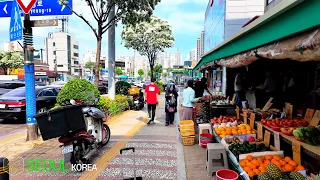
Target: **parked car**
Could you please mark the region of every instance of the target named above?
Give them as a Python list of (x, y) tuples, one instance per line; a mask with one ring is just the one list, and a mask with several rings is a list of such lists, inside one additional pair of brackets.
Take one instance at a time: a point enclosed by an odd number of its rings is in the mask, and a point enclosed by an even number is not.
[(108, 92), (108, 81), (106, 80), (99, 80), (98, 89), (100, 92), (100, 94), (107, 94)]
[[(18, 120), (24, 122), (26, 118), (26, 100), (25, 87), (20, 87), (4, 94), (0, 97), (0, 119), (9, 120)], [(56, 102), (56, 97), (60, 91), (60, 88), (55, 87), (51, 86), (37, 86), (35, 87), (36, 95), (36, 107), (37, 113), (41, 113), (46, 111), (50, 109), (55, 106)]]
[(64, 81), (54, 81), (56, 82), (52, 82), (51, 85), (52, 86), (58, 87), (61, 88), (66, 84), (68, 83)]
[(0, 95), (2, 95), (12, 90), (20, 87), (24, 87), (25, 85), (25, 83), (20, 81), (0, 81)]
[(146, 81), (143, 85), (143, 88), (144, 90), (146, 86), (152, 83), (150, 81)]
[(135, 86), (142, 88), (144, 83), (141, 81), (136, 81), (133, 83), (134, 85)]

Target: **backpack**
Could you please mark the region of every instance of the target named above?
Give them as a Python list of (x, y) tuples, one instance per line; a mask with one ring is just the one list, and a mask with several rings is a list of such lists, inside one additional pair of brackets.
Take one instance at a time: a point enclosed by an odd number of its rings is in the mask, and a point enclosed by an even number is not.
[(169, 101), (169, 107), (176, 107), (177, 106), (177, 102), (175, 97), (173, 96), (172, 96)]

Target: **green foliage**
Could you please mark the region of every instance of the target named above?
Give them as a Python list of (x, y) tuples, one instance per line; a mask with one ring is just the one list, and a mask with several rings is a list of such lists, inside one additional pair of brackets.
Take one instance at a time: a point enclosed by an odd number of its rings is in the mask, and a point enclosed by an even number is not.
[[(153, 69), (154, 63), (158, 53), (164, 52), (166, 48), (173, 47), (174, 39), (171, 27), (167, 21), (164, 21), (157, 17), (152, 14), (150, 22), (144, 21), (137, 24), (136, 26), (128, 25), (125, 26), (121, 35), (123, 41), (126, 48), (131, 48), (139, 52), (143, 56), (147, 56), (148, 58), (151, 69)], [(152, 73), (151, 72), (151, 77), (154, 77)]]
[(166, 71), (164, 74), (164, 77), (168, 77), (168, 73)]
[(143, 69), (139, 69), (138, 72), (138, 74), (140, 77), (144, 75), (144, 73)]
[(97, 106), (101, 111), (105, 112), (110, 108), (111, 100), (112, 99), (108, 99), (110, 98), (104, 96), (100, 96), (99, 102), (98, 102)]
[(118, 75), (122, 75), (123, 74), (122, 69), (118, 67), (117, 69), (116, 67), (116, 74)]
[(116, 84), (116, 94), (128, 95), (129, 93), (129, 88), (131, 88), (131, 86), (128, 82), (122, 81), (118, 81)]
[(116, 95), (115, 99), (113, 100), (112, 100), (107, 97), (103, 97), (102, 95), (98, 104), (99, 109), (100, 109), (105, 112), (108, 111), (109, 115), (112, 116), (116, 115), (124, 111), (129, 108), (129, 101), (130, 101), (128, 97), (123, 95)]
[(167, 70), (168, 73), (173, 72), (173, 68), (171, 67), (170, 66)]
[[(85, 15), (74, 8), (72, 9), (68, 4), (69, 0), (57, 0), (61, 6), (64, 5), (74, 13), (77, 16), (84, 21), (84, 23), (90, 27), (96, 38), (97, 43), (96, 52), (96, 57), (100, 57), (101, 55), (101, 43), (103, 39), (103, 34), (108, 31), (111, 26), (113, 22), (116, 26), (119, 21), (123, 24), (129, 24), (135, 26), (142, 21), (149, 21), (155, 7), (161, 0), (86, 0), (84, 1), (91, 11), (91, 13), (86, 13)], [(110, 20), (109, 16), (111, 11), (112, 7), (116, 7), (115, 17)], [(96, 80), (95, 82), (98, 86), (99, 72), (99, 67), (95, 67)], [(97, 58), (96, 64), (100, 64), (100, 60), (101, 59)], [(96, 20), (93, 23), (91, 19)]]
[(94, 104), (95, 99), (99, 100), (100, 96), (100, 94), (97, 88), (92, 84), (86, 80), (82, 79), (75, 78), (71, 80), (62, 88), (57, 97), (57, 103), (62, 106), (70, 104), (71, 99), (84, 101), (83, 102), (83, 103), (88, 104)]
[(92, 70), (94, 68), (95, 64), (94, 62), (89, 61), (85, 63), (85, 68), (88, 69)]
[(23, 61), (23, 57), (22, 57), (20, 52), (10, 51), (0, 51), (0, 68), (3, 69), (3, 70), (6, 76), (8, 73), (8, 69), (16, 69), (20, 67), (22, 65)]
[(150, 69), (148, 72), (148, 76), (151, 77), (152, 77), (152, 71)]
[(163, 83), (159, 81), (157, 81), (156, 84), (159, 88), (160, 92), (164, 92), (164, 90)]

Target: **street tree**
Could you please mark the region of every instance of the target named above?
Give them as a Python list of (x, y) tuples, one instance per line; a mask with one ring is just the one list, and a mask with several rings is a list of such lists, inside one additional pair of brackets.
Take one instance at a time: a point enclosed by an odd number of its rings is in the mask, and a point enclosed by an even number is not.
[(92, 75), (95, 65), (95, 63), (90, 61), (89, 61), (85, 63), (85, 68), (90, 70), (91, 74)]
[(169, 73), (173, 72), (173, 68), (171, 67), (170, 66), (167, 70), (168, 74)]
[(168, 77), (168, 73), (166, 71), (164, 74), (164, 77)]
[[(131, 48), (139, 52), (139, 54), (143, 56), (147, 56), (150, 66), (151, 71), (154, 72), (154, 63), (159, 52), (164, 52), (166, 48), (173, 47), (174, 39), (171, 26), (167, 22), (160, 19), (154, 15), (151, 16), (151, 21), (147, 21), (141, 22), (134, 26), (129, 24), (125, 25), (121, 36), (126, 48)], [(154, 78), (154, 73), (151, 73), (151, 78)]]
[(3, 70), (5, 75), (8, 75), (10, 73), (9, 70), (13, 70), (18, 68), (22, 65), (23, 61), (23, 57), (22, 57), (20, 52), (10, 51), (0, 51), (0, 68)]
[[(84, 0), (90, 9), (91, 11), (91, 15), (95, 18), (96, 23), (91, 22), (85, 17), (77, 10), (71, 8), (68, 4), (68, 0), (58, 0), (61, 5), (64, 5), (69, 8), (72, 12), (86, 23), (90, 27), (94, 34), (97, 42), (96, 57), (95, 69), (96, 73), (95, 85), (98, 86), (99, 78), (99, 68), (101, 53), (101, 46), (104, 33), (111, 27), (118, 22), (121, 21), (122, 24), (129, 24), (133, 26), (142, 21), (149, 21), (155, 7), (161, 0)], [(114, 7), (116, 8), (114, 17), (110, 18), (112, 12), (111, 12)]]
[(140, 79), (142, 79), (142, 77), (144, 74), (144, 73), (143, 69), (139, 69), (138, 72), (139, 77), (140, 75)]
[(116, 74), (118, 75), (122, 75), (123, 73), (121, 69), (122, 68), (117, 67), (119, 68), (116, 68)]

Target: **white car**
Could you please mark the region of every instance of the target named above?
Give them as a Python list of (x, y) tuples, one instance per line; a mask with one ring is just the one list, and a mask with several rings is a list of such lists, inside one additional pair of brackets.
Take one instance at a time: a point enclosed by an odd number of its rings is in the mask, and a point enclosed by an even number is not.
[(135, 81), (134, 84), (136, 86), (142, 88), (144, 83), (141, 81)]

